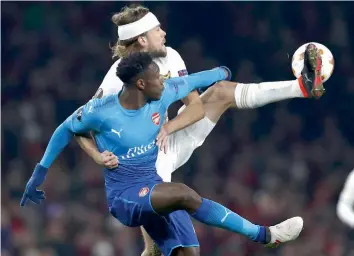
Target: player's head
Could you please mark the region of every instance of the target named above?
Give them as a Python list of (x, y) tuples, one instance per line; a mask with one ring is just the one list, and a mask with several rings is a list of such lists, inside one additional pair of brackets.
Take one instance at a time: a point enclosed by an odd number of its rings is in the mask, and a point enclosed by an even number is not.
[(127, 88), (136, 89), (142, 92), (145, 97), (149, 100), (159, 100), (161, 96), (164, 87), (163, 83), (163, 79), (160, 75), (160, 71), (158, 66), (153, 60), (152, 56), (147, 52), (133, 52), (122, 58), (120, 62), (117, 67), (116, 75), (122, 80), (124, 84)]
[(145, 51), (150, 53), (152, 57), (165, 57), (167, 54), (165, 43), (165, 37), (166, 33), (160, 28), (160, 24), (155, 15), (150, 12), (148, 8), (147, 8), (140, 5), (132, 7), (124, 7), (120, 12), (113, 15), (112, 19), (113, 23), (117, 25), (118, 29), (118, 40), (115, 46), (113, 46), (113, 57), (124, 57), (131, 52), (140, 51)]

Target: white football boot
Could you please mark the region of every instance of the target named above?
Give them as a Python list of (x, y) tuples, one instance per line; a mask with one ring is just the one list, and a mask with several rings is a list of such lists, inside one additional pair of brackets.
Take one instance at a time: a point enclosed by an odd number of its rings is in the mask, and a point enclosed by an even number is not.
[(271, 248), (275, 248), (279, 246), (280, 244), (294, 240), (298, 237), (300, 233), (303, 229), (303, 219), (300, 217), (295, 217), (288, 219), (274, 226), (270, 226), (269, 228), (271, 235), (271, 240), (265, 247)]

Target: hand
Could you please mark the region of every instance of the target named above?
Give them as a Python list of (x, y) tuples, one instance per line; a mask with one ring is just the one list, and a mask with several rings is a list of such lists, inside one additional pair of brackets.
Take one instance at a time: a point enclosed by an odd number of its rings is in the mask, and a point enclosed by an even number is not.
[(100, 152), (99, 159), (96, 160), (96, 163), (105, 167), (108, 169), (110, 169), (117, 168), (119, 163), (118, 158), (118, 157), (111, 152), (107, 151), (105, 151), (101, 153)]
[(157, 134), (156, 143), (157, 145), (162, 152), (163, 150), (165, 154), (167, 153), (168, 145), (168, 137), (169, 133), (166, 124), (161, 127), (161, 128), (158, 135)]
[(229, 80), (230, 81), (232, 77), (232, 73), (230, 69), (229, 68), (225, 66), (221, 66), (221, 68), (223, 68), (226, 74), (226, 79), (224, 80)]
[(39, 164), (37, 164), (31, 177), (26, 186), (23, 196), (21, 200), (20, 205), (23, 206), (25, 205), (28, 199), (35, 203), (36, 204), (40, 204), (42, 199), (43, 201), (45, 198), (44, 191), (38, 190), (37, 191), (37, 187), (41, 185), (45, 179), (48, 169), (44, 167)]

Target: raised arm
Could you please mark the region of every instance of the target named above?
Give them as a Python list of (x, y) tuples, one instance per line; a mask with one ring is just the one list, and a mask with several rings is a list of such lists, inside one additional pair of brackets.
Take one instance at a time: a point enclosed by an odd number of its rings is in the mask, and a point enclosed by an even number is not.
[(192, 103), (189, 108), (188, 112), (186, 112), (187, 108), (172, 121), (168, 122), (162, 126), (157, 137), (157, 146), (166, 153), (167, 151), (167, 141), (168, 135), (192, 124), (201, 119), (204, 115), (204, 110), (199, 97), (196, 92), (188, 94), (198, 88), (209, 86), (214, 83), (221, 80), (230, 79), (231, 77), (231, 73), (229, 69), (225, 67), (221, 67), (208, 71), (204, 71), (187, 76), (173, 78), (165, 81), (165, 88), (161, 100), (167, 109), (169, 105), (176, 101), (185, 97), (189, 94), (189, 99), (192, 99)]
[(200, 88), (209, 86), (214, 83), (222, 80), (231, 79), (231, 72), (228, 68), (224, 67), (220, 67), (211, 70), (195, 73), (188, 76), (172, 78), (165, 81), (165, 89), (162, 96), (162, 100), (166, 107), (167, 108), (170, 104), (187, 96), (190, 92)]
[(170, 120), (164, 125), (167, 130), (168, 134), (171, 134), (184, 128), (189, 126), (202, 119), (205, 115), (203, 104), (197, 92), (196, 91), (192, 91), (188, 96), (182, 99), (182, 101), (186, 107), (185, 107), (181, 113), (177, 115), (174, 119)]
[(45, 179), (48, 169), (65, 147), (69, 144), (75, 133), (86, 133), (92, 130), (99, 130), (100, 126), (100, 122), (97, 118), (95, 114), (90, 113), (92, 107), (90, 103), (80, 108), (76, 111), (69, 117), (56, 129), (51, 138), (48, 144), (45, 152), (39, 164), (37, 164), (31, 177), (26, 186), (21, 202), (21, 206), (24, 206), (27, 200), (29, 199), (38, 205), (43, 198), (44, 200), (44, 192), (35, 189), (42, 184)]

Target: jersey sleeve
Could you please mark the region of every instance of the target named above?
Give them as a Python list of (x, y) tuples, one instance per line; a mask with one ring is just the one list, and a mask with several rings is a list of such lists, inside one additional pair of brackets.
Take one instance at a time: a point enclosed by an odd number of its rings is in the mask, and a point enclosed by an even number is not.
[(188, 75), (187, 69), (185, 63), (180, 55), (177, 51), (170, 47), (168, 47), (167, 50), (168, 51), (169, 61), (171, 64), (173, 75), (173, 77), (180, 77)]
[(76, 110), (73, 114), (66, 119), (65, 123), (70, 131), (75, 134), (88, 133), (86, 132), (93, 131), (100, 132), (100, 128), (102, 123), (102, 119), (100, 118), (98, 110), (95, 105), (97, 104), (95, 104), (98, 99), (96, 100), (94, 99), (90, 101), (85, 105)]
[(123, 85), (123, 83), (116, 74), (116, 71), (119, 61), (118, 59), (111, 67), (105, 76), (99, 88), (96, 92), (93, 98), (101, 98), (109, 95), (116, 94), (122, 89)]
[(174, 102), (181, 99), (185, 97), (192, 91), (198, 88), (205, 87), (209, 86), (218, 81), (226, 79), (228, 76), (229, 71), (225, 68), (216, 68), (214, 69), (200, 72), (189, 75), (190, 76), (177, 77), (166, 80), (164, 84), (165, 88), (162, 95), (161, 100), (166, 107), (167, 107)]
[(97, 112), (94, 108), (94, 100), (91, 101), (77, 110), (70, 116), (59, 126), (57, 128), (53, 134), (49, 142), (43, 157), (40, 163), (43, 167), (49, 168), (54, 161), (65, 147), (69, 144), (75, 133), (76, 134), (85, 133), (92, 130), (99, 131), (102, 122), (101, 122)]

